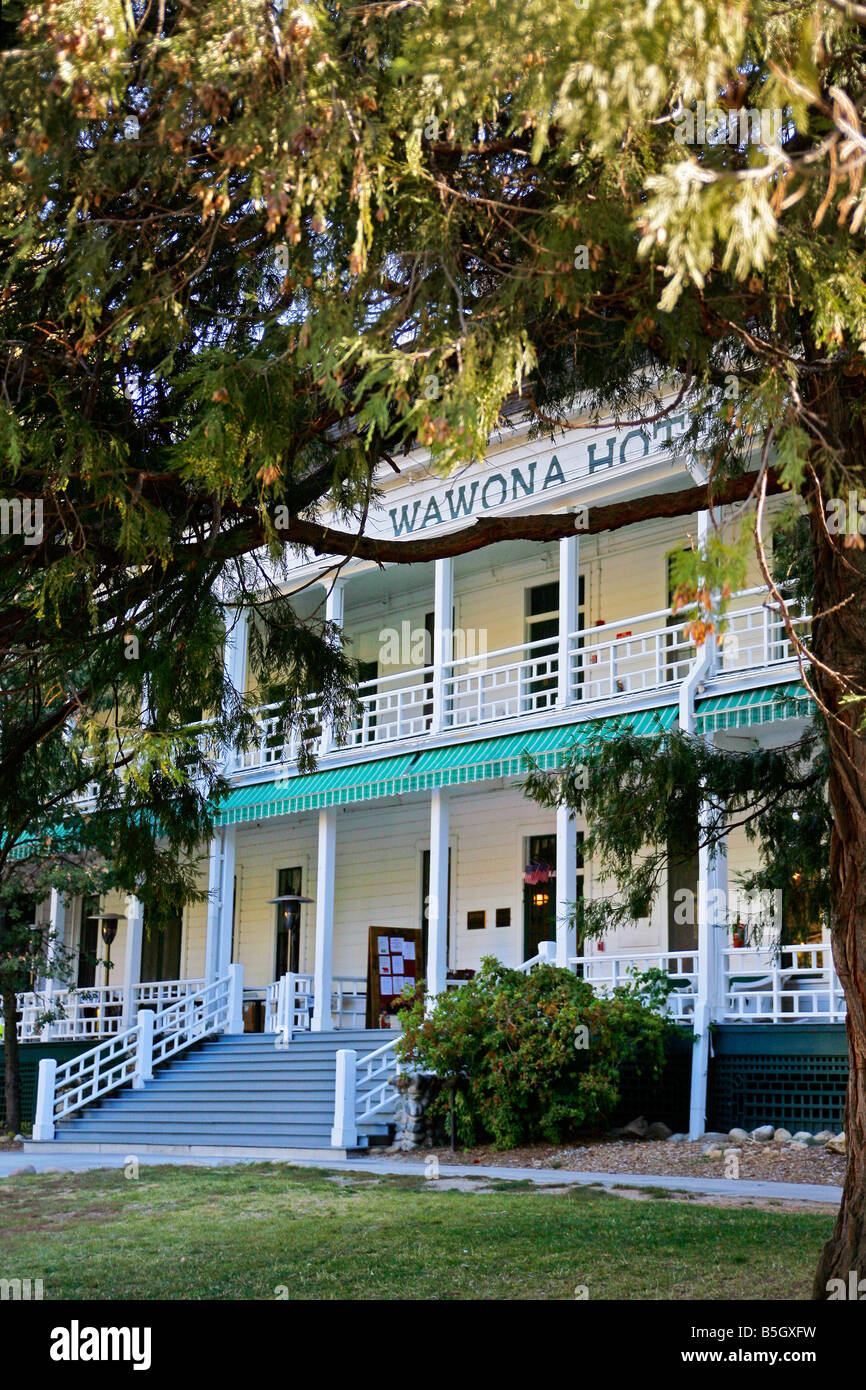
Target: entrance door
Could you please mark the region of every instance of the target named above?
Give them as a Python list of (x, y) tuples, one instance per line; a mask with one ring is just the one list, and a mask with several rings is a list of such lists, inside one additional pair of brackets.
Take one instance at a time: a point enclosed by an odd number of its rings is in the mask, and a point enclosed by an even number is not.
[[(529, 959), (537, 954), (540, 942), (556, 940), (556, 850), (557, 838), (555, 834), (528, 837), (526, 844), (527, 863), (547, 863), (552, 875), (546, 883), (530, 884), (524, 883), (524, 939), (523, 960)], [(584, 889), (584, 868), (582, 848), (583, 834), (578, 831), (577, 870), (573, 901), (578, 904), (582, 902)], [(579, 938), (577, 946), (577, 954), (581, 954), (581, 942)]]
[(147, 983), (180, 979), (182, 916), (178, 914), (161, 929), (149, 931), (145, 921), (141, 960), (141, 983)]
[(555, 706), (558, 690), (557, 665), (559, 630), (559, 585), (557, 580), (525, 589), (525, 643), (529, 644), (548, 639), (543, 646), (538, 646), (528, 654), (532, 663), (538, 663), (524, 669), (521, 684), (521, 710), (529, 712)]
[(97, 957), (99, 940), (98, 900), (86, 900), (82, 905), (82, 917), (79, 935), (76, 984), (78, 988), (90, 988), (95, 986)]
[[(289, 915), (287, 905), (277, 903), (276, 909), (275, 956), (274, 979), (278, 980), (286, 973), (295, 973), (299, 972), (300, 917), (299, 913), (295, 913), (294, 920), (297, 925), (291, 930), (289, 926)], [(279, 870), (277, 896), (302, 893), (302, 868), (298, 866)]]
[(698, 944), (697, 912), (699, 863), (697, 849), (697, 835), (692, 845), (668, 844), (668, 950), (673, 952), (696, 949)]

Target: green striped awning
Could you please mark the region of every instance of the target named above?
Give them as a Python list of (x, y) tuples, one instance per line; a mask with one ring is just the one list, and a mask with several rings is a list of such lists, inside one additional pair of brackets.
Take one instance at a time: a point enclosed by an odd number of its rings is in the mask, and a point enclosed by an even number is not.
[(529, 754), (545, 770), (561, 765), (566, 751), (588, 745), (602, 727), (601, 737), (612, 737), (617, 728), (644, 735), (666, 731), (677, 722), (677, 706), (668, 706), (634, 714), (456, 744), (235, 788), (225, 798), (216, 818), (217, 824), (227, 825), (436, 788), (516, 775), (525, 771), (524, 754)]
[(719, 730), (749, 727), (781, 719), (810, 717), (814, 712), (814, 703), (799, 681), (709, 697), (699, 701), (696, 714), (697, 733), (705, 734)]

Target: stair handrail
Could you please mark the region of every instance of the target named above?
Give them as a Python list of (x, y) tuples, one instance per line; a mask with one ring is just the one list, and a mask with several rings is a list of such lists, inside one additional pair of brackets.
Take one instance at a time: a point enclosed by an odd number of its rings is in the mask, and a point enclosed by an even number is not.
[(127, 1083), (138, 1089), (153, 1077), (153, 1068), (199, 1040), (218, 1032), (237, 1033), (242, 1031), (243, 966), (231, 965), (227, 974), (159, 1010), (141, 1009), (133, 1026), (58, 1066), (56, 1058), (44, 1058), (40, 1063), (33, 1141), (42, 1142), (54, 1139), (56, 1122)]
[[(359, 1060), (355, 1049), (339, 1049), (336, 1055), (334, 1122), (331, 1134), (332, 1148), (357, 1148), (359, 1144), (358, 1126), (391, 1104), (399, 1093), (394, 1083), (398, 1075), (406, 1068), (397, 1056), (396, 1049), (402, 1035), (397, 1035)], [(377, 1085), (372, 1087), (361, 1097), (358, 1093), (358, 1081), (372, 1082), (380, 1077), (384, 1078)]]

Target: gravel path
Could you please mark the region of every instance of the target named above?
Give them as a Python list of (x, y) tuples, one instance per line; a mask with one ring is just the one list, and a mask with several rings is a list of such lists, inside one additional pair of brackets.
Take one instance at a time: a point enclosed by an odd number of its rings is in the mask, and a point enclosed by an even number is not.
[[(389, 1157), (417, 1162), (429, 1153), (435, 1155), (441, 1165), (484, 1166), (557, 1169), (587, 1172), (723, 1179), (726, 1174), (725, 1159), (704, 1157), (702, 1153), (709, 1141), (702, 1139), (697, 1141), (640, 1141), (606, 1140), (568, 1146), (533, 1146), (505, 1151), (482, 1147), (455, 1151), (440, 1148), (403, 1155), (389, 1153)], [(840, 1186), (844, 1179), (846, 1161), (844, 1156), (829, 1152), (820, 1144), (801, 1150), (791, 1150), (782, 1144), (749, 1142), (736, 1146), (733, 1141), (725, 1141), (727, 1147), (740, 1147), (739, 1177), (750, 1180)]]

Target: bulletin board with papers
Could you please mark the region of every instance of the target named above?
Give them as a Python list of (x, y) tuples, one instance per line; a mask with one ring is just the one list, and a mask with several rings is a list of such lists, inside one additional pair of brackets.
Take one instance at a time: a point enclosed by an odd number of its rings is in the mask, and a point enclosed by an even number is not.
[(366, 1026), (371, 1029), (380, 1026), (380, 1014), (394, 1012), (394, 1001), (406, 990), (411, 990), (424, 978), (423, 941), (421, 929), (393, 929), (381, 927), (369, 927)]

